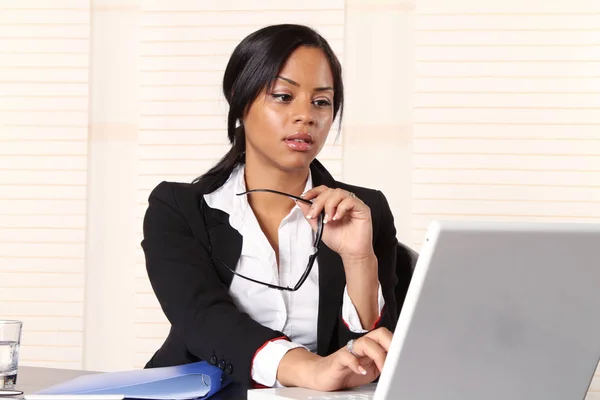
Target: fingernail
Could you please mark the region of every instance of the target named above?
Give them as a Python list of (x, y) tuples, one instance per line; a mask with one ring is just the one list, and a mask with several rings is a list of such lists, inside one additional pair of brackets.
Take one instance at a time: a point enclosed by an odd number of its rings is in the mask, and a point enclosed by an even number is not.
[(310, 212), (306, 217), (307, 219), (311, 219), (312, 218), (312, 214)]
[(336, 211), (336, 213), (332, 219), (334, 221), (338, 219), (338, 214)]
[(323, 223), (326, 224), (328, 221), (328, 217), (329, 219), (327, 212), (324, 217)]
[(367, 373), (367, 372), (363, 367), (359, 365), (358, 368), (358, 369), (362, 375), (366, 375)]

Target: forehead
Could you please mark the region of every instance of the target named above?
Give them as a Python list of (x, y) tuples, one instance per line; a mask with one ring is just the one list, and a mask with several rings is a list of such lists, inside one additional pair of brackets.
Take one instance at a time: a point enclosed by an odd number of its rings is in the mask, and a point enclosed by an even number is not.
[(333, 78), (329, 62), (324, 52), (320, 48), (302, 47), (298, 47), (290, 56), (285, 63), (280, 73), (280, 75), (298, 82), (301, 86), (305, 85), (316, 86), (333, 86)]

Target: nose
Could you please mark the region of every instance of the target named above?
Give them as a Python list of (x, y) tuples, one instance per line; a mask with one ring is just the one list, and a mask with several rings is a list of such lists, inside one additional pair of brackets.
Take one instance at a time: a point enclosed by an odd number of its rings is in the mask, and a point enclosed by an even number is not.
[(309, 125), (314, 125), (315, 121), (314, 117), (312, 114), (312, 104), (310, 101), (306, 101), (298, 99), (294, 105), (293, 113), (294, 122)]

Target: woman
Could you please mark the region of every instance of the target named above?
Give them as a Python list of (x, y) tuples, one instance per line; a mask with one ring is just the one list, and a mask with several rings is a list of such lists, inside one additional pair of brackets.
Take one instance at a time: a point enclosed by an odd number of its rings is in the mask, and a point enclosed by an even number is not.
[(299, 386), (328, 391), (357, 386), (376, 380), (381, 371), (412, 271), (410, 260), (397, 241), (391, 209), (381, 192), (337, 182), (315, 158), (325, 143), (332, 123), (343, 107), (343, 88), (340, 64), (327, 42), (311, 28), (297, 25), (277, 25), (264, 28), (246, 37), (235, 49), (224, 73), (223, 92), (230, 106), (228, 118), (228, 137), (233, 146), (217, 165), (191, 184), (161, 182), (151, 193), (145, 218), (143, 247), (150, 281), (172, 328), (164, 344), (149, 361), (147, 367), (169, 366), (204, 360), (219, 366), (235, 380), (249, 386)]

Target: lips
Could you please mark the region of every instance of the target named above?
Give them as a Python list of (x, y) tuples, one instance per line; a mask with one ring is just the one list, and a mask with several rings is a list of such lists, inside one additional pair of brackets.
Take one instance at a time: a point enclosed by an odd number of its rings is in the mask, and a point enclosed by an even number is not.
[(313, 144), (313, 140), (310, 134), (306, 132), (297, 132), (285, 138), (286, 141), (290, 141), (303, 142), (310, 144)]
[(306, 152), (312, 149), (313, 142), (312, 138), (308, 133), (304, 132), (299, 132), (285, 138), (284, 141), (289, 148), (294, 151)]

